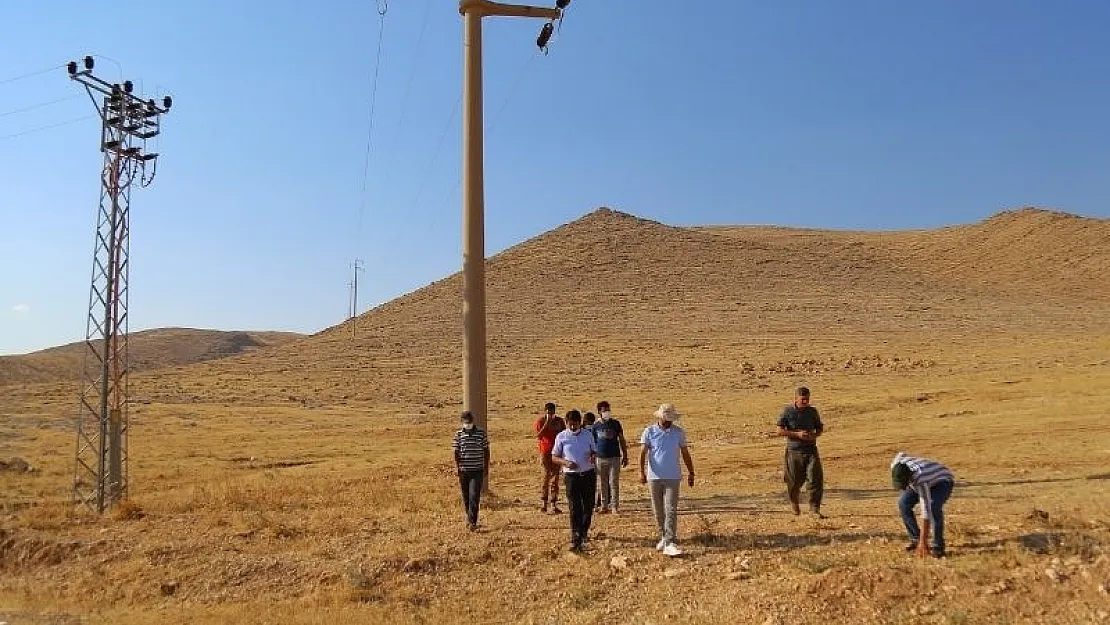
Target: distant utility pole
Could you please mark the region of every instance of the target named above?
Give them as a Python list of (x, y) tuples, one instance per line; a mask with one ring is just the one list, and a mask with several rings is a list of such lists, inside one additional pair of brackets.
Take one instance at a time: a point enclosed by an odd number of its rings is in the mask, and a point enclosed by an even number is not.
[[(348, 320), (355, 319), (358, 315), (358, 275), (360, 271), (364, 271), (362, 264), (363, 260), (355, 259), (352, 264), (352, 280), (348, 283), (349, 289), (349, 299)], [(352, 326), (352, 333), (357, 335), (357, 320)]]
[(131, 189), (135, 183), (144, 188), (154, 180), (158, 153), (147, 152), (147, 141), (159, 135), (161, 116), (169, 111), (173, 101), (166, 95), (160, 103), (133, 94), (133, 82), (109, 83), (93, 75), (94, 59), (86, 55), (81, 69), (75, 60), (66, 65), (69, 77), (83, 85), (102, 120), (100, 143), (103, 161), (91, 288), (87, 317), (86, 346), (78, 416), (73, 501), (100, 514), (127, 497), (128, 382), (129, 218)]
[[(536, 44), (544, 51), (554, 30), (553, 22), (561, 17), (570, 0), (556, 0), (556, 8), (506, 4), (485, 0), (459, 0), (459, 11), (464, 17), (464, 61), (463, 100), (464, 104), (463, 171), (463, 274), (464, 290), (463, 313), (464, 334), (463, 343), (463, 409), (471, 412), (477, 426), (487, 429), (487, 376), (485, 287), (483, 117), (482, 18), (499, 16), (547, 19)], [(482, 489), (488, 491), (488, 475)]]

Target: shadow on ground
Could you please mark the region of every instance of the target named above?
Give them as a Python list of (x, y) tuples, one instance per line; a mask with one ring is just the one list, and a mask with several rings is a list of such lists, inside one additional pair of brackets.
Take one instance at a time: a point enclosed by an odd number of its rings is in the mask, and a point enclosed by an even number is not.
[(983, 542), (973, 542), (960, 545), (961, 549), (973, 552), (988, 552), (1001, 550), (1010, 545), (1016, 545), (1028, 552), (1039, 555), (1077, 555), (1086, 558), (1095, 557), (1101, 550), (1102, 543), (1098, 538), (1082, 532), (1049, 531), (1045, 532), (1037, 532)]

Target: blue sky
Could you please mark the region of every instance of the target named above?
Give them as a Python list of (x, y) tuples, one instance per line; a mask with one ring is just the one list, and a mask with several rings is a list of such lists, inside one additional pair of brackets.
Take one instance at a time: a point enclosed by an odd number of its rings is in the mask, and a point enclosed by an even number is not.
[[(1110, 15), (1110, 2), (999, 0), (916, 2), (575, 0), (548, 57), (534, 51), (538, 20), (486, 20), (486, 198), (489, 255), (606, 205), (671, 224), (775, 224), (839, 228), (902, 229), (972, 222), (1007, 208), (1034, 204), (1102, 218), (1110, 216)], [(452, 0), (390, 0), (385, 18), (369, 174), (363, 174), (379, 19), (375, 0), (97, 3), (59, 1), (7, 3), (0, 26), (0, 224), (0, 353), (19, 353), (84, 338), (99, 178), (98, 122), (91, 117), (45, 130), (35, 129), (93, 114), (92, 104), (62, 70), (11, 80), (89, 54), (98, 55), (98, 73), (109, 79), (130, 78), (148, 95), (173, 94), (176, 104), (164, 121), (158, 179), (132, 196), (131, 328), (174, 326), (314, 332), (344, 320), (351, 259), (362, 258), (361, 311), (445, 276), (460, 268), (461, 19)]]

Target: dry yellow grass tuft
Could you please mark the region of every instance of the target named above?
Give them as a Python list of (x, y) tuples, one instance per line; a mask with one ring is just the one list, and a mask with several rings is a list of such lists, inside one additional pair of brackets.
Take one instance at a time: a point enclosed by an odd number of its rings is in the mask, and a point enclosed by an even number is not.
[[(23, 457), (37, 472), (0, 472), (0, 619), (12, 622), (373, 623), (1110, 623), (1110, 452), (1104, 423), (1110, 392), (1110, 222), (1033, 209), (1008, 212), (977, 224), (930, 231), (874, 233), (752, 227), (677, 228), (602, 209), (496, 256), (489, 262), (492, 484), (477, 533), (466, 532), (449, 450), (460, 386), (459, 276), (449, 277), (363, 315), (356, 338), (345, 324), (299, 341), (193, 366), (144, 372), (133, 377), (131, 499), (117, 518), (77, 515), (66, 504), (73, 439), (70, 428), (75, 389), (60, 383), (9, 385), (0, 396), (0, 457)], [(540, 514), (531, 418), (545, 400), (583, 409), (608, 398), (634, 440), (657, 404), (673, 400), (684, 412), (699, 481), (682, 495), (679, 534), (687, 556), (671, 560), (657, 554), (645, 490), (625, 472), (622, 516), (599, 516), (585, 557), (565, 553), (567, 519)], [(907, 556), (886, 464), (898, 449), (941, 459), (955, 470), (959, 484), (947, 509), (950, 558), (920, 562)], [(783, 501), (780, 467), (783, 442), (770, 434), (777, 413), (800, 382), (809, 386), (829, 428), (820, 445), (826, 468), (826, 519), (792, 516)]]

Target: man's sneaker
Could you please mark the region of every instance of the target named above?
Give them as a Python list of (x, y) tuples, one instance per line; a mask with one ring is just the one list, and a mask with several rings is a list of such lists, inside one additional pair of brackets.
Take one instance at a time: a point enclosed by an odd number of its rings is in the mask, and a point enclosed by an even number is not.
[(907, 552), (914, 552), (917, 548), (917, 541), (913, 541), (908, 544), (905, 548), (906, 553)]
[(667, 540), (665, 539), (661, 539), (657, 544), (655, 548), (658, 551), (663, 551), (668, 544)]
[(796, 502), (792, 502), (792, 510), (794, 515), (800, 515), (801, 513), (800, 505)]
[(819, 519), (824, 519), (827, 517), (822, 514), (819, 507), (810, 507), (810, 513), (814, 516)]
[(931, 554), (934, 558), (941, 559), (946, 558), (946, 553), (944, 550), (932, 549)]
[(674, 557), (679, 556), (683, 554), (682, 550), (674, 543), (668, 543), (662, 550), (663, 554), (670, 557)]

